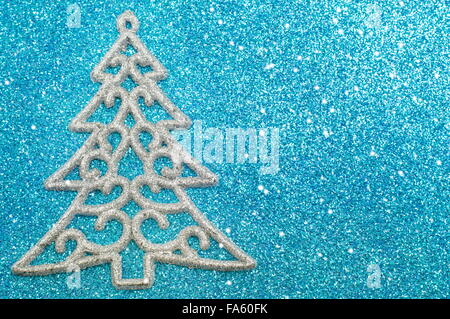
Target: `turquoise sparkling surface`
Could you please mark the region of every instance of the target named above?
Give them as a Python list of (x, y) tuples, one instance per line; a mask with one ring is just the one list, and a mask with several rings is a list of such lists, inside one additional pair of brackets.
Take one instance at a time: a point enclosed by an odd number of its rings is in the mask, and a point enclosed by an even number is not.
[[(450, 193), (449, 172), (449, 8), (445, 1), (206, 1), (68, 1), (2, 1), (0, 11), (0, 120), (1, 130), (0, 181), (0, 298), (350, 298), (449, 297), (449, 273), (448, 269)], [(67, 274), (38, 277), (20, 277), (11, 274), (10, 266), (42, 237), (67, 209), (76, 194), (44, 190), (43, 182), (83, 144), (88, 135), (69, 132), (66, 126), (98, 90), (99, 85), (90, 81), (90, 73), (117, 38), (115, 18), (126, 9), (133, 10), (141, 23), (138, 35), (169, 71), (169, 78), (159, 84), (169, 98), (193, 120), (201, 120), (204, 127), (280, 128), (280, 171), (274, 175), (260, 175), (259, 164), (214, 163), (205, 165), (220, 177), (219, 186), (189, 191), (192, 199), (206, 216), (238, 245), (259, 263), (252, 271), (220, 272), (157, 264), (155, 286), (142, 291), (118, 291), (111, 285), (109, 264), (81, 270), (81, 289), (69, 289), (66, 284)], [(81, 7), (81, 27), (67, 28), (67, 6), (74, 3)], [(381, 272), (381, 287), (377, 289), (367, 287), (368, 265), (379, 265)]]

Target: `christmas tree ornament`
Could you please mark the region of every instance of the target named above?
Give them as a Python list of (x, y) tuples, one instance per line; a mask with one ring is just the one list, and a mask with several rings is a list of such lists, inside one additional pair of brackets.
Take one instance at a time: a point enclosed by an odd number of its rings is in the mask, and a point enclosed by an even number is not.
[[(99, 91), (82, 111), (74, 118), (69, 127), (74, 132), (90, 133), (89, 138), (67, 163), (49, 177), (45, 184), (47, 190), (76, 191), (77, 196), (61, 218), (12, 268), (14, 273), (20, 275), (43, 275), (66, 272), (75, 266), (81, 269), (110, 262), (112, 282), (117, 289), (134, 289), (151, 287), (154, 280), (155, 263), (165, 263), (197, 268), (226, 271), (250, 269), (256, 266), (255, 261), (234, 244), (203, 215), (187, 195), (185, 188), (212, 186), (217, 183), (217, 177), (184, 150), (174, 137), (170, 134), (171, 130), (188, 128), (192, 122), (163, 93), (156, 82), (167, 77), (167, 71), (154, 55), (149, 51), (136, 35), (140, 23), (131, 11), (126, 11), (117, 18), (117, 26), (120, 36), (91, 74), (92, 81), (102, 83)], [(96, 218), (94, 226), (97, 231), (103, 230), (110, 221), (120, 222), (122, 228), (121, 236), (116, 242), (109, 244), (94, 243), (79, 229), (70, 224), (76, 216), (92, 216)], [(193, 224), (185, 226), (172, 240), (162, 243), (156, 243), (149, 240), (142, 231), (142, 225), (147, 220), (153, 220), (163, 231), (171, 228), (168, 215), (186, 213), (192, 217)], [(143, 252), (143, 278), (123, 278), (122, 273), (123, 266), (121, 253), (133, 241)], [(131, 148), (143, 164), (143, 174), (131, 179), (120, 175), (119, 165)], [(76, 241), (76, 248), (61, 262), (34, 265), (33, 261), (51, 246), (60, 254), (65, 253), (68, 241)], [(198, 238), (200, 250), (208, 250), (212, 241), (216, 242), (232, 256), (233, 260), (215, 259), (202, 256), (188, 243), (191, 237)], [(112, 108), (118, 99), (121, 104), (112, 122), (106, 123), (87, 121), (99, 107)], [(141, 98), (144, 102), (144, 107), (161, 107), (172, 119), (149, 122), (138, 102)], [(143, 193), (143, 187), (147, 187), (155, 194), (168, 189), (175, 194), (178, 201), (173, 203), (163, 203), (149, 199)], [(87, 203), (88, 195), (100, 191), (107, 196), (117, 187), (121, 189), (121, 195), (109, 202), (95, 205)], [(122, 209), (132, 201), (139, 206), (139, 211), (132, 217)], [(169, 160), (170, 164), (157, 171), (156, 163), (160, 159)], [(120, 142), (115, 146), (110, 140), (113, 134), (120, 136)], [(129, 79), (136, 85), (129, 90), (122, 84)], [(147, 144), (142, 142), (142, 134), (151, 135), (151, 141)], [(188, 168), (195, 176), (183, 176), (183, 168)], [(101, 163), (107, 168), (104, 172), (93, 164)], [(71, 174), (76, 169), (80, 178), (72, 179)], [(132, 55), (125, 54), (130, 46), (135, 51)], [(108, 68), (119, 68), (117, 73), (109, 73)], [(133, 121), (129, 124), (130, 116)]]

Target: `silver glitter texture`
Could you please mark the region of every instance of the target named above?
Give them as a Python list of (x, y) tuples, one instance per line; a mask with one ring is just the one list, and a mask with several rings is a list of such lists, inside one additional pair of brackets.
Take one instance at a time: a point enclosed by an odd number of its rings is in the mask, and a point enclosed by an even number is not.
[[(63, 216), (42, 239), (23, 256), (12, 268), (14, 273), (20, 275), (42, 275), (64, 272), (75, 265), (81, 269), (104, 263), (111, 263), (111, 275), (114, 286), (119, 289), (149, 288), (154, 282), (155, 262), (174, 264), (188, 267), (229, 271), (254, 268), (256, 263), (215, 227), (196, 207), (183, 189), (190, 187), (203, 187), (213, 185), (217, 182), (217, 177), (181, 148), (175, 139), (170, 135), (169, 130), (189, 127), (191, 122), (163, 93), (155, 82), (167, 77), (167, 72), (161, 64), (148, 50), (135, 34), (140, 25), (132, 11), (126, 11), (117, 18), (117, 26), (120, 36), (101, 62), (95, 67), (91, 75), (93, 80), (102, 83), (101, 88), (91, 101), (76, 117), (69, 126), (72, 131), (92, 133), (86, 142), (63, 167), (48, 178), (45, 185), (47, 189), (77, 191), (77, 196)], [(162, 230), (170, 227), (166, 214), (174, 214), (188, 212), (198, 225), (184, 227), (174, 240), (161, 244), (152, 243), (141, 233), (141, 225), (147, 219), (154, 219)], [(76, 215), (96, 216), (95, 230), (103, 230), (108, 222), (114, 220), (122, 223), (122, 235), (115, 243), (107, 245), (96, 244), (88, 240), (82, 231), (67, 227)], [(122, 260), (120, 254), (133, 239), (144, 252), (144, 278), (126, 279), (122, 277)], [(119, 163), (131, 146), (144, 165), (144, 174), (130, 180), (118, 174)], [(57, 253), (63, 253), (69, 240), (76, 241), (77, 247), (64, 261), (52, 264), (31, 265), (32, 261), (54, 242)], [(208, 250), (211, 238), (232, 255), (236, 260), (218, 260), (200, 257), (187, 241), (191, 236), (199, 239), (201, 249)], [(102, 103), (111, 108), (117, 98), (121, 100), (120, 108), (114, 120), (108, 125), (86, 121)], [(152, 123), (147, 120), (136, 102), (142, 97), (149, 108), (156, 100), (173, 119)], [(164, 189), (171, 189), (179, 199), (178, 203), (156, 203), (143, 196), (140, 190), (145, 185), (149, 186), (152, 192), (157, 193)], [(110, 203), (99, 205), (89, 205), (85, 203), (89, 193), (99, 190), (108, 195), (117, 186), (121, 186), (122, 194)], [(132, 200), (142, 209), (132, 218), (120, 210)], [(172, 167), (164, 167), (158, 175), (154, 167), (154, 161), (162, 157), (171, 159)], [(104, 161), (109, 169), (104, 175), (90, 164), (95, 160)], [(107, 138), (114, 133), (119, 133), (122, 138), (115, 151)], [(153, 138), (146, 149), (142, 144), (139, 137), (142, 132), (150, 133)], [(120, 84), (129, 77), (138, 85), (128, 92)], [(77, 167), (81, 180), (70, 180), (64, 179)], [(197, 176), (181, 176), (183, 165), (188, 166)], [(122, 54), (130, 44), (138, 52), (130, 56)], [(130, 129), (124, 122), (130, 113), (136, 121)], [(121, 70), (116, 74), (105, 73), (106, 68), (119, 66)], [(136, 66), (151, 67), (151, 71), (142, 75)]]

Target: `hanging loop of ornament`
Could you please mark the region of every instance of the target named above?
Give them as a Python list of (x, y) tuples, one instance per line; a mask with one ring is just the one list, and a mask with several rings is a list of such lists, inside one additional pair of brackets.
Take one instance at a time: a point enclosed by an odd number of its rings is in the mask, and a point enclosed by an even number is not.
[(139, 22), (135, 15), (130, 11), (126, 11), (118, 17), (117, 22), (117, 28), (120, 33), (131, 32), (136, 33), (139, 27)]

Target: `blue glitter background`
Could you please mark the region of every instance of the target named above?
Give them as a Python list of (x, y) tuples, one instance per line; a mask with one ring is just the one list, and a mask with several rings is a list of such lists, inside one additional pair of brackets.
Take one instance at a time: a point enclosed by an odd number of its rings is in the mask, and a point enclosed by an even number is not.
[[(393, 298), (449, 298), (449, 292), (449, 128), (449, 8), (444, 1), (279, 1), (71, 1), (18, 1), (2, 1), (0, 13), (0, 113), (1, 133), (0, 178), (2, 189), (0, 196), (0, 298)], [(44, 235), (69, 206), (75, 193), (44, 190), (43, 181), (65, 163), (88, 137), (68, 131), (67, 125), (95, 94), (99, 86), (90, 80), (90, 73), (117, 38), (115, 18), (126, 9), (133, 10), (141, 23), (138, 35), (170, 72), (169, 78), (159, 84), (170, 99), (193, 120), (201, 120), (205, 127), (281, 128), (280, 171), (274, 175), (259, 175), (260, 164), (206, 164), (220, 179), (219, 186), (188, 191), (194, 202), (220, 230), (230, 229), (229, 238), (259, 262), (256, 270), (236, 272), (218, 272), (158, 264), (154, 287), (141, 291), (118, 291), (111, 285), (109, 264), (81, 271), (82, 288), (70, 290), (66, 284), (67, 274), (38, 277), (20, 277), (11, 274), (10, 266)], [(66, 8), (75, 2), (81, 7), (81, 28), (68, 28)], [(381, 287), (375, 290), (366, 285), (371, 263), (381, 268)], [(258, 189), (261, 184), (267, 193)]]

